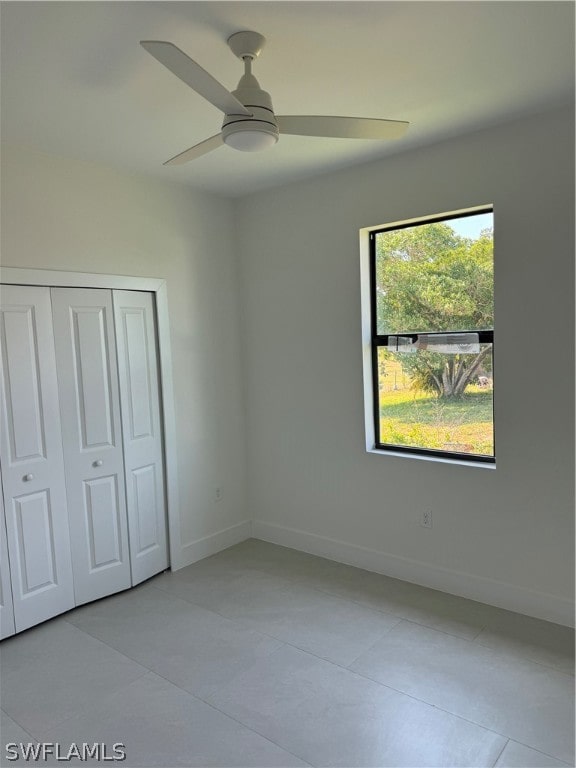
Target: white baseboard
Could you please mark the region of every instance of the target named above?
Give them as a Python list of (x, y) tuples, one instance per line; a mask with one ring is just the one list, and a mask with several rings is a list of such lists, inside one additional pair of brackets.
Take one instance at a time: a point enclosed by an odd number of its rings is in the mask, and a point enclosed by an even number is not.
[(177, 570), (192, 564), (251, 537), (252, 533), (252, 521), (246, 520), (240, 523), (189, 543), (183, 546), (180, 551), (180, 555), (177, 562), (172, 564), (172, 570)]
[(484, 577), (451, 570), (336, 540), (310, 533), (260, 521), (252, 520), (252, 537), (295, 549), (368, 570), (516, 612), (568, 626), (574, 626), (574, 603), (569, 600)]

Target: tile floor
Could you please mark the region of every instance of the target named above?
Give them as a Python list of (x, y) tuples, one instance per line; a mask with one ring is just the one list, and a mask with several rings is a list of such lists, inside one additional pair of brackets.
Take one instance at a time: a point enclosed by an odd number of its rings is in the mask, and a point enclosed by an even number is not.
[[(67, 750), (72, 743), (107, 743), (109, 757), (114, 743), (126, 745), (125, 766), (328, 766), (384, 768), (450, 766), (537, 768), (574, 765), (574, 633), (568, 629), (256, 540), (249, 540), (176, 573), (165, 573), (132, 590), (77, 609), (1, 643), (2, 750), (0, 765), (7, 765), (4, 743), (49, 742)], [(84, 765), (113, 765), (110, 761), (91, 760)]]

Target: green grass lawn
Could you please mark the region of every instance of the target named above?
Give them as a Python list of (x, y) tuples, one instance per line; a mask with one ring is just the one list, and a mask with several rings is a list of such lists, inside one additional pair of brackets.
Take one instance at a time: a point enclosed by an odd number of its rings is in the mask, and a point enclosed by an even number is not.
[(380, 391), (380, 437), (382, 443), (455, 451), (484, 455), (493, 455), (493, 439), (492, 392), (470, 385), (462, 398), (453, 400), (447, 399), (440, 399), (427, 393), (415, 391), (408, 387), (397, 390)]

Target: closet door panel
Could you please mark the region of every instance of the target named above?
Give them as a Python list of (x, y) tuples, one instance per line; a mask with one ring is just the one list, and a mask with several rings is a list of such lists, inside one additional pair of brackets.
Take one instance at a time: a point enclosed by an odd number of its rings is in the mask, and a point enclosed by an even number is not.
[(53, 555), (55, 545), (53, 532), (51, 504), (48, 489), (25, 495), (13, 499), (13, 514), (18, 546), (17, 571), (16, 575), (20, 580), (24, 597), (54, 584), (56, 579), (56, 570)]
[(117, 368), (111, 291), (101, 289), (63, 289), (53, 288), (52, 300), (60, 392), (66, 475), (76, 601), (81, 604), (129, 587), (131, 583), (125, 496), (125, 485)]
[(20, 631), (73, 607), (74, 602), (58, 396), (49, 288), (23, 286), (1, 286), (1, 371), (2, 385), (0, 454), (2, 458), (2, 480), (5, 504), (7, 543), (10, 561), (13, 603), (16, 630)]
[(159, 534), (156, 510), (158, 495), (158, 485), (156, 477), (156, 465), (152, 464), (131, 470), (133, 486), (131, 493), (135, 513), (134, 522), (136, 529), (136, 556), (146, 554), (158, 546)]
[(8, 554), (5, 522), (4, 509), (1, 490), (0, 488), (0, 640), (15, 633), (15, 629), (13, 605), (11, 581)]
[(133, 291), (113, 291), (122, 410), (122, 419), (126, 480), (126, 489), (131, 551), (132, 583), (136, 584), (168, 567), (162, 434), (154, 303), (152, 294)]
[(115, 475), (84, 482), (86, 519), (86, 527), (88, 534), (88, 542), (90, 553), (90, 571), (94, 572), (99, 569), (120, 563), (122, 559), (122, 531), (119, 523), (121, 516), (119, 499), (118, 479)]
[(8, 437), (7, 445), (9, 466), (13, 467), (23, 462), (43, 460), (47, 457), (43, 430), (42, 405), (40, 401), (41, 390), (39, 378), (40, 373), (38, 364), (36, 336), (37, 328), (35, 306), (30, 305), (18, 307), (3, 307), (3, 342), (6, 365), (6, 402)]

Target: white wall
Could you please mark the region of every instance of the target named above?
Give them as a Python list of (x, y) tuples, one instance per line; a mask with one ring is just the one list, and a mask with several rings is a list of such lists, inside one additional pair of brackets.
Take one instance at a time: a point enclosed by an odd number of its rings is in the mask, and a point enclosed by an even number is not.
[[(3, 150), (2, 265), (162, 277), (167, 279), (177, 418), (183, 563), (247, 536), (250, 517), (259, 536), (549, 619), (570, 623), (574, 580), (573, 433), (573, 258), (574, 254), (573, 117), (572, 110), (529, 119), (397, 156), (380, 162), (255, 195), (237, 203), (75, 161), (7, 148)], [(358, 235), (359, 228), (486, 203), (495, 204), (496, 316), (496, 471), (365, 453), (364, 434)], [(434, 529), (423, 530), (417, 522), (423, 507), (434, 510)], [(246, 500), (245, 436), (248, 446), (250, 495)], [(216, 504), (212, 495), (217, 484), (224, 485), (224, 499)], [(547, 377), (539, 376), (538, 359), (546, 360)], [(247, 432), (243, 417), (243, 389), (247, 396)]]
[[(239, 354), (237, 257), (233, 249), (232, 203), (216, 197), (192, 192), (181, 187), (121, 174), (109, 169), (34, 152), (3, 148), (2, 197), (2, 266), (8, 266), (159, 277), (167, 280), (174, 380), (181, 521), (181, 560), (184, 564), (247, 536), (249, 531), (246, 506), (243, 401)], [(215, 503), (214, 488), (223, 485), (223, 499)]]
[[(245, 375), (247, 396), (250, 504), (255, 535), (567, 624), (573, 614), (574, 557), (573, 446), (573, 319), (574, 199), (573, 110), (534, 117), (403, 154), (375, 163), (245, 198), (238, 206), (238, 221), (242, 258)], [(493, 202), (495, 214), (495, 402), (497, 466), (495, 470), (435, 463), (407, 458), (366, 454), (364, 441), (359, 252), (359, 228)], [(418, 526), (419, 514), (428, 507), (433, 510), (434, 528), (429, 531)]]

